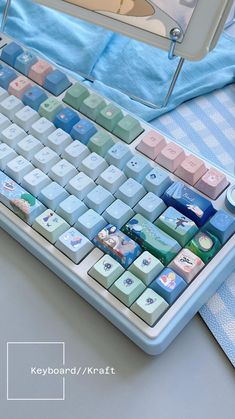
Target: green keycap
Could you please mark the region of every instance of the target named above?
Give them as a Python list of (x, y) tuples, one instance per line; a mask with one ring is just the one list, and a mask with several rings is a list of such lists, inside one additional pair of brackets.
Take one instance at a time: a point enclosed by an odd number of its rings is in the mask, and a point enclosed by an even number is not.
[(103, 157), (105, 156), (108, 151), (114, 144), (114, 142), (112, 138), (109, 134), (104, 131), (99, 131), (94, 135), (93, 135), (89, 141), (88, 146), (91, 152), (94, 152)]
[(108, 288), (121, 276), (124, 271), (124, 268), (116, 261), (111, 257), (109, 255), (105, 255), (93, 266), (89, 272), (89, 275), (100, 283), (103, 287)]
[(177, 241), (164, 232), (141, 215), (137, 213), (121, 230), (136, 242), (140, 244), (143, 249), (148, 251), (155, 256), (165, 265), (166, 265), (177, 255), (181, 248)]
[(127, 306), (129, 307), (140, 295), (145, 289), (145, 287), (141, 280), (139, 279), (131, 273), (127, 271), (112, 285), (111, 289), (110, 287), (110, 292), (114, 295)]
[(150, 288), (147, 288), (144, 292), (131, 307), (131, 310), (135, 313), (150, 326), (153, 326), (156, 322), (162, 315), (166, 311), (169, 306), (167, 302)]
[(33, 228), (49, 241), (49, 242), (54, 243), (58, 240), (61, 235), (66, 231), (70, 229), (70, 226), (59, 216), (55, 213), (49, 209), (48, 209), (35, 219), (33, 226)]
[(123, 114), (121, 110), (121, 109), (110, 103), (110, 104), (105, 107), (105, 108), (101, 110), (97, 117), (96, 122), (103, 127), (109, 131), (112, 132), (119, 121), (123, 118)]
[(106, 102), (103, 99), (103, 98), (95, 94), (92, 94), (86, 98), (82, 103), (80, 107), (80, 112), (82, 113), (91, 119), (95, 121), (98, 115), (102, 109), (106, 106)]
[(137, 120), (130, 115), (127, 115), (118, 122), (113, 131), (113, 134), (120, 138), (124, 141), (129, 144), (133, 141), (144, 131), (141, 125), (138, 120)]
[(131, 272), (139, 278), (141, 279), (143, 283), (147, 286), (155, 279), (164, 268), (163, 264), (156, 258), (151, 254), (149, 252), (145, 251), (137, 258), (129, 268), (130, 272)]
[(166, 211), (159, 217), (155, 223), (158, 227), (164, 231), (176, 240), (177, 240), (179, 244), (183, 247), (187, 244), (198, 231), (196, 224), (191, 220), (172, 207), (168, 207)]
[(53, 97), (50, 97), (40, 105), (39, 112), (40, 116), (43, 117), (47, 118), (49, 121), (53, 122), (53, 121), (55, 118), (56, 114), (58, 114), (62, 108), (62, 103)]
[(221, 247), (220, 241), (215, 236), (208, 232), (204, 231), (199, 231), (196, 235), (190, 242), (187, 247), (190, 250), (199, 257), (204, 263), (208, 263), (215, 255), (219, 250)]
[(66, 92), (65, 96), (63, 100), (66, 104), (70, 105), (71, 107), (77, 110), (79, 110), (80, 107), (83, 101), (90, 95), (89, 91), (85, 86), (78, 82), (77, 82), (69, 88)]

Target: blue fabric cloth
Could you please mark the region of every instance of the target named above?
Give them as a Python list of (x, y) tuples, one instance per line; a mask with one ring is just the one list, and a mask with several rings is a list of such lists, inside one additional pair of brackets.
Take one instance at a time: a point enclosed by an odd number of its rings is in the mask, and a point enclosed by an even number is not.
[[(233, 82), (235, 73), (235, 40), (225, 33), (222, 37), (216, 49), (200, 62), (186, 62), (183, 72), (177, 84), (173, 99), (167, 108), (159, 110), (152, 109), (129, 99), (126, 95), (119, 93), (118, 89), (122, 91), (129, 92), (154, 103), (161, 103), (166, 92), (166, 88), (176, 67), (176, 61), (168, 61), (166, 53), (147, 45), (78, 20), (69, 16), (63, 15), (55, 11), (44, 8), (27, 0), (12, 0), (11, 16), (6, 29), (10, 35), (21, 40), (34, 49), (43, 53), (56, 63), (69, 69), (73, 72), (79, 71), (100, 80), (93, 85), (96, 89), (146, 120), (150, 121), (160, 115), (173, 109), (181, 103), (192, 98), (212, 91)], [(52, 39), (56, 41), (56, 49), (54, 43)]]

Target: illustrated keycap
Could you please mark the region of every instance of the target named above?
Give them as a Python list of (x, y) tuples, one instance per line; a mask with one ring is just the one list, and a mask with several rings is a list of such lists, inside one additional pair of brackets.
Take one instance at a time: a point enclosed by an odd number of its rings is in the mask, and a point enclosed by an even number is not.
[(122, 274), (120, 278), (112, 285), (109, 291), (128, 307), (142, 294), (145, 289), (143, 282), (130, 272), (126, 270), (126, 272)]
[(34, 65), (38, 60), (36, 56), (36, 55), (29, 51), (25, 50), (22, 54), (18, 55), (15, 61), (15, 62), (14, 66), (16, 70), (27, 76), (32, 65)]
[(103, 227), (107, 224), (103, 217), (90, 208), (88, 211), (81, 215), (78, 219), (76, 225), (75, 223), (75, 228), (76, 228), (84, 234), (89, 240), (93, 240), (93, 239)]
[(176, 240), (177, 240), (179, 244), (183, 247), (187, 244), (192, 237), (199, 231), (195, 223), (187, 217), (182, 214), (173, 207), (168, 207), (164, 213), (158, 218), (155, 224), (164, 231)]
[(88, 89), (84, 86), (81, 83), (77, 82), (69, 88), (66, 92), (65, 96), (63, 100), (65, 103), (69, 105), (73, 108), (77, 110), (79, 110), (79, 109), (83, 102), (90, 94)]
[(91, 137), (89, 141), (88, 146), (91, 152), (95, 152), (101, 156), (104, 157), (108, 151), (114, 144), (113, 138), (107, 133), (104, 131), (99, 131)]
[(142, 215), (147, 219), (152, 222), (166, 209), (166, 206), (162, 199), (157, 196), (151, 192), (150, 192), (144, 196), (137, 204), (134, 208), (134, 211)]
[(122, 201), (118, 199), (117, 199), (107, 208), (103, 214), (103, 216), (108, 223), (115, 225), (119, 229), (134, 215), (134, 211), (126, 204)]
[(39, 59), (35, 64), (33, 64), (29, 71), (28, 75), (30, 79), (34, 81), (38, 84), (42, 86), (46, 77), (49, 73), (53, 71), (53, 67), (47, 62), (43, 60)]
[(206, 264), (211, 260), (220, 249), (221, 248), (221, 244), (218, 238), (206, 231), (199, 231), (195, 236), (188, 244), (187, 247), (189, 249), (195, 254), (200, 257), (202, 261)]
[(156, 277), (164, 268), (163, 264), (149, 252), (145, 251), (137, 258), (129, 268), (130, 273), (131, 272), (139, 278), (147, 287)]
[(201, 259), (188, 249), (182, 249), (181, 251), (171, 263), (169, 266), (175, 272), (179, 275), (188, 283), (190, 283), (201, 270), (202, 270), (205, 265)]
[(113, 131), (113, 134), (120, 138), (129, 145), (132, 142), (144, 131), (139, 121), (130, 115), (126, 115), (117, 123)]
[(66, 109), (62, 109), (56, 116), (53, 122), (56, 127), (61, 129), (66, 132), (69, 133), (71, 132), (74, 125), (79, 122), (80, 118), (78, 114), (76, 112), (69, 108), (64, 108)]
[(152, 160), (155, 160), (157, 156), (166, 145), (167, 144), (166, 140), (163, 135), (159, 133), (154, 131), (150, 131), (149, 133), (144, 136), (140, 143), (137, 147), (138, 152), (139, 151), (148, 157)]
[(152, 289), (159, 295), (170, 305), (177, 299), (182, 292), (186, 289), (187, 285), (185, 281), (171, 269), (169, 268), (165, 268), (161, 273), (152, 283), (150, 286), (151, 290)]
[(13, 69), (6, 67), (0, 67), (0, 85), (3, 89), (7, 90), (9, 86), (9, 85), (13, 80), (17, 78), (17, 74), (16, 73)]
[(26, 90), (26, 91), (22, 97), (22, 100), (24, 104), (29, 106), (36, 111), (38, 111), (40, 107), (40, 105), (48, 99), (48, 97), (46, 93), (40, 88), (37, 86), (33, 86)]
[(121, 143), (117, 143), (112, 147), (110, 148), (106, 156), (106, 161), (111, 165), (113, 165), (122, 170), (126, 164), (130, 159), (132, 156), (132, 154), (130, 150), (127, 145)]
[(118, 262), (108, 255), (105, 255), (93, 266), (89, 272), (89, 275), (100, 283), (103, 287), (108, 288), (121, 276), (124, 271), (124, 269)]
[(131, 307), (131, 310), (150, 326), (153, 326), (160, 317), (162, 316), (169, 306), (167, 302), (155, 292), (151, 288), (147, 288), (144, 292), (136, 301)]
[(172, 206), (179, 211), (184, 215), (188, 217), (196, 223), (199, 227), (203, 226), (208, 219), (216, 212), (211, 202), (180, 182), (174, 182), (167, 190), (164, 194), (162, 198), (167, 205)]
[(60, 101), (59, 101), (55, 98), (51, 96), (44, 102), (40, 105), (39, 112), (40, 116), (45, 118), (52, 122), (53, 122), (56, 116), (62, 109), (62, 105)]
[(58, 184), (56, 182), (52, 182), (43, 189), (42, 190), (39, 195), (39, 200), (47, 207), (55, 211), (60, 203), (66, 199), (69, 195), (64, 188), (63, 188)]
[(157, 163), (158, 163), (171, 172), (174, 172), (183, 161), (184, 160), (186, 155), (185, 154), (184, 150), (178, 145), (176, 143), (170, 142), (161, 150), (156, 159)]
[(195, 185), (196, 182), (206, 173), (207, 169), (205, 164), (204, 161), (193, 155), (188, 155), (182, 162), (178, 167), (175, 173), (176, 175), (191, 185)]
[(109, 131), (112, 132), (119, 121), (123, 118), (123, 114), (120, 108), (111, 103), (101, 110), (96, 119), (96, 122), (103, 127)]
[(212, 199), (217, 199), (217, 198), (226, 188), (229, 184), (228, 179), (227, 181), (226, 175), (213, 168), (210, 168), (198, 182), (196, 183), (195, 188), (211, 198)]
[(205, 230), (211, 233), (219, 239), (222, 244), (224, 244), (235, 232), (235, 217), (223, 210), (219, 210), (208, 222), (205, 226)]
[(1, 54), (1, 60), (5, 62), (11, 66), (12, 67), (14, 67), (15, 62), (18, 56), (23, 53), (23, 49), (21, 46), (14, 42), (12, 42), (3, 47)]
[(29, 193), (9, 177), (0, 170), (0, 202), (18, 215), (23, 220), (30, 225), (34, 222), (35, 218), (41, 214), (45, 209), (42, 203), (37, 200), (34, 196)]
[(70, 196), (63, 201), (62, 201), (57, 208), (56, 212), (66, 221), (71, 225), (74, 225), (79, 217), (87, 211), (88, 209), (84, 203), (76, 197), (73, 195), (68, 195)]
[(165, 171), (159, 168), (154, 168), (148, 173), (143, 182), (143, 185), (148, 192), (151, 192), (158, 196), (160, 196), (169, 188), (172, 183), (169, 174)]
[(165, 233), (160, 229), (146, 219), (141, 215), (137, 214), (123, 227), (122, 231), (129, 236), (135, 241), (140, 244), (143, 249), (148, 251), (155, 256), (166, 266), (176, 255), (180, 251), (181, 247), (176, 240), (171, 237)]
[(32, 227), (50, 242), (53, 244), (57, 241), (62, 234), (70, 228), (69, 224), (65, 222), (62, 218), (51, 210), (49, 209), (48, 209), (36, 218), (34, 222)]
[(74, 228), (71, 228), (61, 235), (56, 242), (55, 246), (77, 265), (94, 247), (90, 241), (78, 231)]
[(97, 117), (100, 112), (106, 105), (106, 103), (103, 98), (94, 93), (92, 93), (83, 101), (80, 107), (80, 112), (82, 113), (94, 121), (95, 121)]
[(71, 83), (66, 75), (61, 71), (57, 69), (55, 69), (46, 76), (44, 80), (43, 87), (51, 93), (56, 96), (58, 96), (64, 91), (71, 86)]
[(119, 262), (124, 268), (128, 268), (128, 266), (132, 264), (135, 259), (141, 254), (141, 250), (140, 246), (116, 227), (110, 224), (100, 231), (93, 241), (96, 246)]
[(18, 98), (22, 98), (24, 94), (32, 85), (29, 80), (25, 77), (24, 76), (20, 76), (15, 79), (9, 84), (8, 91), (10, 95), (13, 95)]
[(92, 137), (92, 136), (96, 134), (97, 130), (96, 126), (91, 122), (89, 120), (81, 119), (80, 120), (76, 125), (74, 125), (72, 130), (70, 134), (71, 136), (74, 140), (78, 140), (82, 143), (86, 145), (87, 145)]

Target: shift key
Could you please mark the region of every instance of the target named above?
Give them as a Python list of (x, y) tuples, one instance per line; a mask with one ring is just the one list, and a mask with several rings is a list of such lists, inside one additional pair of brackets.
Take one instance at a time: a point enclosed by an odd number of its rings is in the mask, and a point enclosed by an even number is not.
[(143, 249), (148, 251), (158, 258), (166, 266), (178, 253), (181, 249), (181, 247), (177, 241), (164, 232), (159, 228), (150, 222), (141, 215), (137, 214), (123, 227), (122, 231), (126, 234), (136, 242), (140, 244)]

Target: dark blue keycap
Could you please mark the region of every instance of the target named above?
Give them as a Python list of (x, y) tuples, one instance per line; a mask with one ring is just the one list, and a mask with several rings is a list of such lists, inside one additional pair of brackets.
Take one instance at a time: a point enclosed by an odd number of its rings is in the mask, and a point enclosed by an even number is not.
[(97, 131), (97, 130), (94, 124), (87, 120), (83, 119), (81, 119), (73, 128), (70, 135), (71, 135), (74, 140), (78, 140), (84, 144), (87, 145), (90, 139)]
[(29, 106), (33, 109), (37, 111), (38, 111), (40, 106), (44, 101), (48, 99), (48, 97), (46, 93), (40, 88), (38, 86), (34, 86), (27, 90), (23, 96), (22, 100), (24, 104)]
[(216, 236), (220, 241), (223, 245), (235, 232), (235, 217), (223, 210), (219, 210), (208, 222), (205, 227), (207, 231), (208, 231)]
[(51, 93), (56, 96), (60, 95), (61, 93), (71, 86), (71, 83), (67, 77), (64, 73), (57, 69), (47, 75), (44, 82), (43, 87)]
[(80, 120), (79, 114), (69, 108), (65, 108), (59, 112), (56, 116), (54, 120), (54, 124), (57, 128), (61, 128), (63, 130), (68, 133), (70, 133), (74, 125), (78, 123)]
[(15, 62), (17, 57), (21, 54), (23, 53), (23, 48), (14, 42), (11, 42), (11, 43), (5, 46), (2, 50), (1, 56), (1, 60), (5, 62), (11, 66), (14, 67)]
[(12, 81), (17, 78), (17, 74), (16, 73), (13, 69), (6, 67), (2, 67), (0, 70), (0, 86), (6, 90), (8, 89), (8, 87), (11, 82)]
[(185, 281), (177, 274), (171, 269), (167, 268), (162, 271), (162, 273), (151, 283), (150, 288), (152, 289), (159, 295), (166, 300), (168, 304), (172, 304), (185, 289), (186, 289), (187, 285)]
[(196, 223), (199, 227), (203, 226), (210, 217), (214, 215), (216, 211), (210, 201), (200, 195), (192, 190), (181, 182), (174, 182), (166, 191), (163, 195), (162, 198), (168, 206), (172, 206), (183, 214), (188, 217)]

